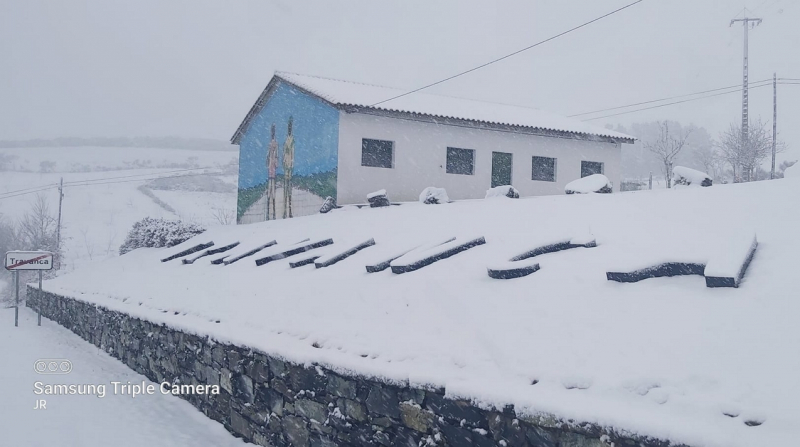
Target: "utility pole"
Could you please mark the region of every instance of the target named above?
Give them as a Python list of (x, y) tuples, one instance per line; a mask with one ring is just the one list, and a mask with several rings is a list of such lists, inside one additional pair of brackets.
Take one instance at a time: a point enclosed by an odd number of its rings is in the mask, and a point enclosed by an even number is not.
[(61, 236), (60, 238), (61, 231), (62, 209), (62, 204), (64, 195), (63, 192), (63, 177), (61, 177), (59, 187), (59, 205), (58, 209), (57, 230), (57, 244), (56, 248), (59, 252), (55, 254), (57, 261), (57, 267), (59, 270), (61, 266), (60, 263), (61, 262), (60, 255), (60, 244)]
[(731, 19), (730, 26), (737, 22), (742, 22), (744, 26), (744, 41), (743, 64), (743, 76), (742, 125), (741, 129), (742, 133), (742, 144), (746, 146), (748, 144), (749, 134), (749, 117), (748, 113), (749, 101), (748, 74), (749, 70), (748, 39), (748, 32), (751, 22), (758, 26), (763, 20), (759, 18), (749, 18), (745, 16), (743, 19)]
[(776, 150), (777, 128), (777, 76), (774, 72), (773, 79), (773, 124), (772, 147), (772, 158), (770, 180), (775, 178)]

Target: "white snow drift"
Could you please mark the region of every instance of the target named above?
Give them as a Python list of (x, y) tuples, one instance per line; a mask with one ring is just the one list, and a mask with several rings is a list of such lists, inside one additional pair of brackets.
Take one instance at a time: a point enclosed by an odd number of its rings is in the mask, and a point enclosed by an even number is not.
[[(253, 347), (296, 361), (314, 363), (405, 382), (445, 386), (449, 395), (471, 398), (480, 403), (514, 404), (518, 412), (547, 413), (581, 422), (592, 422), (696, 446), (729, 447), (794, 445), (800, 437), (800, 390), (797, 386), (800, 338), (797, 261), (800, 250), (800, 208), (783, 205), (800, 201), (797, 179), (781, 180), (698, 188), (505, 200), (476, 200), (434, 207), (416, 203), (380, 209), (341, 209), (322, 215), (234, 227), (217, 227), (172, 249), (141, 249), (44, 283), (45, 289), (178, 328)], [(606, 280), (606, 271), (617, 264), (661, 260), (695, 260), (704, 263), (737, 238), (758, 234), (758, 250), (739, 288), (707, 288), (701, 275), (651, 279), (628, 285)], [(190, 265), (159, 260), (191, 245), (213, 240), (217, 247), (240, 241), (243, 249), (276, 240), (270, 251), (307, 239), (333, 238), (335, 243), (318, 251), (329, 256), (374, 237), (375, 244), (323, 269), (307, 266), (290, 269), (288, 263), (315, 252), (309, 252), (258, 267), (254, 255), (227, 266), (211, 265), (207, 256)], [(367, 262), (388, 260), (421, 245), (468, 239), (483, 235), (485, 243), (415, 271), (397, 275), (389, 269), (366, 274)], [(536, 256), (541, 270), (522, 278), (501, 281), (488, 277), (486, 268), (554, 240), (592, 232), (598, 246)]]

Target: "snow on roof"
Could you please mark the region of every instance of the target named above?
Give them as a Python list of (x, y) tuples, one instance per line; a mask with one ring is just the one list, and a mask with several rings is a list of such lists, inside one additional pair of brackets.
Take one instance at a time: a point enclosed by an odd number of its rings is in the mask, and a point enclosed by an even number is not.
[[(407, 90), (286, 72), (276, 72), (275, 77), (283, 80), (323, 99), (338, 107), (345, 107), (349, 106), (387, 112), (399, 112), (419, 114), (440, 118), (460, 119), (493, 125), (514, 126), (580, 135), (586, 135), (617, 139), (622, 142), (631, 143), (636, 139), (632, 136), (606, 129), (569, 118), (532, 108), (418, 92), (377, 105), (374, 104), (408, 92)], [(249, 124), (250, 113), (237, 132), (244, 131)]]
[[(46, 290), (221, 340), (251, 347), (298, 362), (306, 362), (417, 384), (444, 386), (449, 395), (472, 398), (480, 403), (513, 404), (518, 412), (551, 414), (581, 422), (590, 422), (694, 446), (715, 447), (794, 445), (800, 436), (800, 390), (797, 386), (800, 302), (797, 298), (797, 255), (800, 251), (800, 207), (774, 205), (800, 202), (800, 191), (791, 180), (694, 188), (501, 200), (474, 200), (431, 206), (417, 202), (377, 209), (346, 207), (325, 214), (240, 226), (217, 226), (179, 246), (166, 249), (141, 249), (44, 281)], [(739, 288), (707, 288), (703, 276), (664, 277), (626, 284), (606, 280), (606, 270), (628, 262), (645, 263), (693, 260), (704, 263), (737, 236), (758, 234), (759, 248)], [(316, 254), (334, 255), (372, 237), (376, 243), (326, 268), (290, 267), (289, 263), (315, 254), (314, 250), (256, 267), (256, 255), (227, 266), (210, 264), (207, 256), (189, 265), (159, 259), (210, 239), (219, 247), (238, 241), (252, 247), (276, 239), (272, 252), (306, 239), (317, 240), (331, 237), (335, 241)], [(389, 269), (367, 274), (366, 264), (389, 259), (421, 245), (443, 243), (453, 236), (465, 241), (479, 234), (486, 242), (411, 273), (395, 274)], [(533, 248), (592, 232), (598, 247), (572, 249), (529, 258), (542, 268), (523, 278), (503, 280), (489, 278), (487, 269)], [(747, 426), (746, 421), (763, 422), (759, 427)]]

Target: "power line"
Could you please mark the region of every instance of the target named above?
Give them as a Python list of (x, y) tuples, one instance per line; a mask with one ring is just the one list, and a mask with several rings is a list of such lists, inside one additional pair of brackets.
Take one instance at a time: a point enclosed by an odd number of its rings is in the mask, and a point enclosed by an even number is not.
[[(81, 186), (90, 186), (112, 184), (134, 182), (139, 182), (163, 179), (172, 178), (177, 178), (207, 175), (219, 175), (219, 172), (209, 172), (207, 173), (200, 173), (144, 178), (129, 179), (130, 176), (124, 176), (112, 177), (101, 179), (96, 179), (81, 181), (76, 181), (64, 183), (64, 186), (78, 187)], [(6, 195), (0, 194), (0, 200), (43, 191), (57, 187), (59, 185), (53, 184), (49, 185), (29, 188), (17, 191), (26, 191), (28, 192), (5, 193), (11, 195)], [(119, 179), (122, 178), (128, 178), (128, 180), (122, 180), (116, 181), (112, 179)], [(154, 175), (152, 174), (139, 174), (142, 175)], [(100, 181), (98, 180), (112, 180), (110, 181)]]
[[(69, 186), (77, 187), (78, 186), (93, 186), (98, 185), (113, 184), (133, 182), (155, 180), (173, 178), (179, 178), (196, 176), (211, 175), (218, 175), (221, 173), (215, 172), (209, 173), (202, 173), (188, 174), (169, 176), (157, 177), (153, 178), (133, 179), (116, 181), (112, 181), (93, 183), (83, 183), (79, 181), (69, 184)], [(67, 183), (64, 184), (67, 186)]]
[(138, 174), (122, 176), (118, 176), (95, 179), (80, 180), (71, 182), (66, 182), (65, 185), (68, 185), (76, 183), (91, 182), (106, 180), (110, 180), (124, 178), (128, 178), (149, 176), (162, 174), (166, 174), (189, 171), (205, 169), (212, 169), (212, 167), (203, 167), (201, 168), (194, 168), (182, 169), (160, 172), (154, 173)]
[[(753, 13), (763, 6), (768, 0), (763, 0), (757, 7), (752, 10), (749, 11), (752, 13)], [(738, 18), (738, 14), (736, 17)]]
[[(604, 109), (595, 110), (593, 111), (570, 115), (567, 117), (574, 117), (615, 110), (631, 107), (676, 99), (725, 90), (736, 88), (740, 92), (742, 88), (740, 84), (731, 86), (724, 87), (692, 93), (681, 95), (646, 101), (620, 106)], [(772, 81), (769, 79), (758, 81), (753, 82), (749, 85), (753, 85), (765, 82)]]
[(637, 0), (631, 3), (613, 11), (560, 33), (529, 46), (503, 56), (467, 70), (438, 81), (432, 83), (401, 94), (375, 103), (369, 106), (373, 107), (426, 89), (431, 87), (448, 81), (480, 69), (501, 61), (560, 37), (603, 19), (644, 1), (645, 0)]
[(14, 193), (28, 191), (28, 190), (40, 188), (45, 187), (53, 187), (58, 185), (56, 184), (52, 184), (48, 185), (41, 185), (17, 190), (2, 192), (0, 195), (1, 196)]
[(0, 197), (0, 200), (19, 196), (24, 195), (41, 192), (47, 190), (57, 187), (57, 185), (50, 185), (45, 187), (44, 187), (30, 191), (24, 192), (19, 192), (15, 194), (7, 195)]
[[(704, 99), (720, 96), (733, 93), (737, 93), (741, 92), (741, 89), (735, 90), (694, 98), (663, 104), (633, 110), (586, 119), (581, 121), (589, 121), (616, 116), (648, 110), (673, 105)], [(753, 89), (763, 87), (769, 86), (772, 84), (765, 84), (754, 87)]]

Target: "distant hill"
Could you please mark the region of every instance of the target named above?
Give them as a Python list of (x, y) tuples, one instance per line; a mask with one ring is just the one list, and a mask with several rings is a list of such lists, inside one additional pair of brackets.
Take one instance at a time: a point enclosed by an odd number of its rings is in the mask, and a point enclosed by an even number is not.
[(197, 138), (165, 137), (110, 137), (102, 138), (61, 137), (50, 139), (10, 140), (0, 140), (0, 148), (37, 147), (85, 147), (89, 146), (110, 147), (136, 147), (182, 149), (218, 151), (235, 151), (239, 149), (226, 141)]

